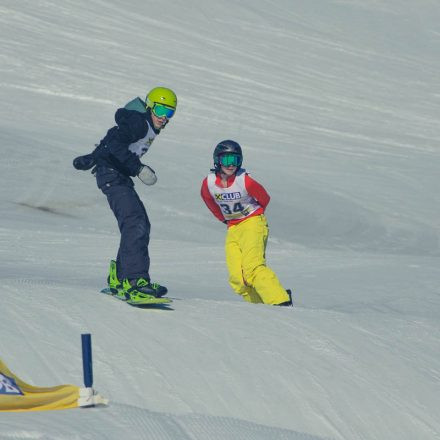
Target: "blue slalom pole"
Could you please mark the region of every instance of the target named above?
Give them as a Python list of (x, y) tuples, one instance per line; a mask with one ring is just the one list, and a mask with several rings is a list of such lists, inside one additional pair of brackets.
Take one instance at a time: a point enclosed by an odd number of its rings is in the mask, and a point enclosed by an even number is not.
[(92, 388), (93, 384), (93, 374), (92, 357), (91, 334), (81, 334), (82, 346), (83, 370), (84, 384), (86, 388)]

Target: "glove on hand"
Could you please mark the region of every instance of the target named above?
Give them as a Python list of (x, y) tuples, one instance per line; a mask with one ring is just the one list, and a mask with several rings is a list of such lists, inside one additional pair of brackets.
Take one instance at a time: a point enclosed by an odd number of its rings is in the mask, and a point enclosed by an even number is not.
[(73, 160), (73, 165), (75, 169), (80, 170), (88, 170), (94, 166), (95, 164), (95, 160), (93, 154), (86, 154), (88, 155), (80, 156), (78, 157)]
[(157, 181), (157, 177), (153, 169), (146, 165), (143, 165), (140, 170), (138, 174), (138, 178), (146, 185), (150, 186), (155, 184)]

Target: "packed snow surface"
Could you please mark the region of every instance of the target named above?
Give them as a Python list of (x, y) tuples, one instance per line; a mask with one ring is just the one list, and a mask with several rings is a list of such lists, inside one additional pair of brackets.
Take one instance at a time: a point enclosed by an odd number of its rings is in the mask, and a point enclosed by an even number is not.
[[(80, 333), (92, 333), (95, 388), (111, 401), (108, 407), (34, 413), (1, 413), (0, 439), (309, 440), (431, 440), (440, 438), (440, 178), (440, 26), (440, 3), (427, 0), (243, 0), (178, 0), (167, 2), (108, 0), (2, 0), (0, 7), (0, 152), (0, 276), (2, 284), (0, 322), (0, 358), (23, 380), (35, 385), (82, 384)], [(136, 187), (151, 218), (151, 273), (153, 280), (166, 285), (174, 301), (169, 310), (140, 310), (98, 293), (105, 284), (109, 260), (116, 256), (119, 238), (116, 222), (91, 173), (74, 170), (73, 157), (90, 152), (113, 124), (114, 110), (159, 84), (174, 89), (180, 102), (175, 116), (142, 160), (156, 170), (159, 183), (149, 188), (136, 179)], [(243, 145), (245, 167), (268, 191), (272, 198), (267, 213), (271, 230), (266, 259), (286, 288), (293, 288), (295, 308), (247, 304), (230, 290), (224, 259), (224, 227), (205, 207), (199, 195), (201, 182), (211, 166), (214, 145), (229, 137)]]

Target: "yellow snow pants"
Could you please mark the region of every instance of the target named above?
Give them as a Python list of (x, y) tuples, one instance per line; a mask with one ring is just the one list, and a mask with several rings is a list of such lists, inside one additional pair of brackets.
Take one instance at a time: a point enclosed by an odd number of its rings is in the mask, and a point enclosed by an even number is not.
[(229, 282), (233, 290), (238, 294), (242, 295), (246, 301), (253, 303), (278, 304), (290, 300), (286, 291), (282, 286), (276, 275), (270, 268), (266, 266), (265, 256), (268, 234), (268, 227), (266, 219), (264, 215), (259, 215), (247, 219), (236, 225), (229, 227), (227, 231), (225, 246), (226, 260), (229, 273)]

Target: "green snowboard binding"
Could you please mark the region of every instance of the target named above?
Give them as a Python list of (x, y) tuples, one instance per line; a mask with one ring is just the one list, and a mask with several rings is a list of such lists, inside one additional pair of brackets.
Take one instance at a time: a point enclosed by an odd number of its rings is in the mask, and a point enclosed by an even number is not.
[(167, 293), (167, 289), (159, 284), (150, 282), (145, 279), (141, 278), (134, 280), (130, 283), (129, 279), (124, 279), (122, 283), (118, 278), (117, 273), (116, 260), (110, 260), (109, 274), (107, 278), (108, 287), (101, 290), (101, 293), (113, 296), (134, 306), (161, 304), (168, 304), (173, 301), (168, 298), (161, 298), (161, 296)]

